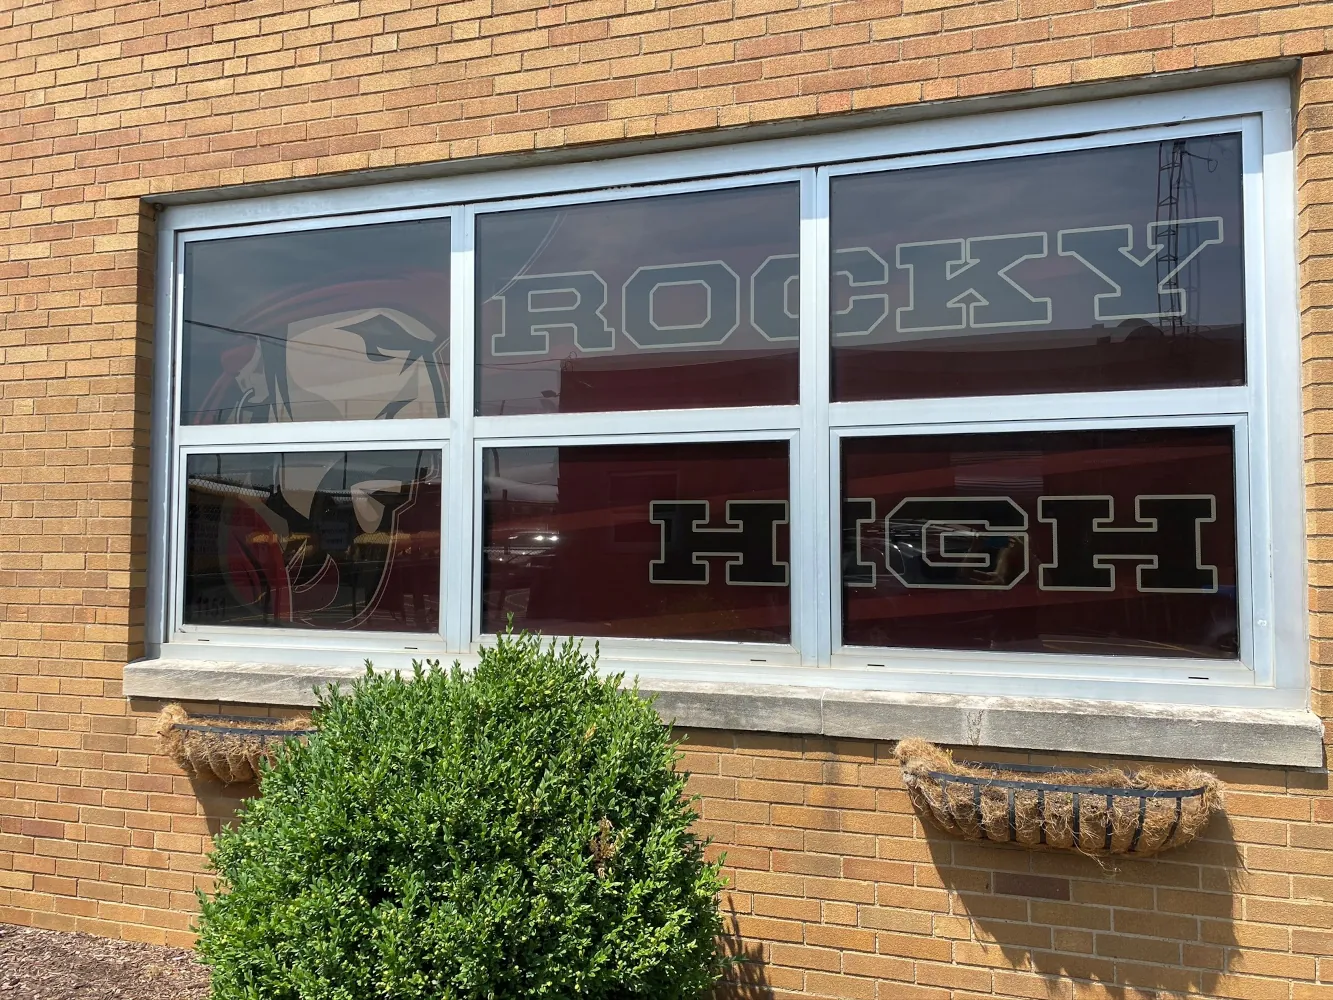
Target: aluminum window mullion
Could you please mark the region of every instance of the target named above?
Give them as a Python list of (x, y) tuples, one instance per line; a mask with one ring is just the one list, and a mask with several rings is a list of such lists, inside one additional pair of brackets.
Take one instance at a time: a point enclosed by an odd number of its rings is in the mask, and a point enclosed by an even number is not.
[(1095, 149), (1219, 133), (1242, 131), (1257, 120), (1254, 111), (1222, 116), (1201, 117), (1168, 125), (1113, 127), (1082, 135), (1021, 139), (989, 146), (915, 151), (871, 159), (847, 160), (829, 164), (826, 168), (831, 176), (849, 176), (958, 163), (977, 163), (1067, 151)]
[(177, 445), (194, 449), (225, 448), (237, 445), (257, 451), (269, 451), (312, 444), (322, 444), (334, 449), (360, 450), (369, 445), (399, 446), (425, 439), (446, 440), (451, 434), (450, 421), (438, 418), (406, 418), (400, 419), (257, 423), (241, 425), (209, 425), (183, 426), (177, 429)]
[(519, 196), (488, 202), (478, 201), (468, 206), (475, 215), (492, 214), (539, 209), (603, 204), (700, 192), (725, 191), (761, 186), (791, 184), (799, 181), (805, 171), (778, 168), (750, 170), (740, 174), (707, 173), (697, 176), (636, 186), (599, 187), (553, 194)]
[(952, 424), (933, 422), (919, 423), (869, 422), (831, 428), (834, 439), (864, 436), (924, 436), (972, 433), (993, 434), (1024, 432), (1151, 428), (1171, 428), (1243, 425), (1248, 419), (1244, 412), (1161, 416), (1149, 414), (1120, 417), (1074, 416), (1055, 418), (987, 420), (983, 418)]
[(1274, 672), (1272, 613), (1273, 583), (1268, 573), (1274, 527), (1269, 499), (1268, 443), (1270, 435), (1267, 416), (1268, 358), (1275, 328), (1267, 321), (1267, 267), (1265, 245), (1264, 139), (1262, 118), (1247, 118), (1242, 129), (1242, 200), (1245, 315), (1246, 420), (1237, 425), (1235, 443), (1238, 618), (1241, 659), (1253, 669), (1255, 684), (1265, 686), (1272, 684)]
[(1255, 639), (1271, 662), (1267, 683), (1301, 691), (1309, 703), (1308, 661), (1306, 517), (1302, 417), (1302, 361), (1298, 291), (1295, 162), (1290, 109), (1266, 109), (1261, 120), (1261, 160), (1255, 194), (1264, 235), (1255, 269), (1264, 295), (1262, 378), (1252, 378), (1255, 395), (1251, 418), (1252, 491), (1258, 567), (1252, 578), (1270, 602), (1268, 615), (1256, 608)]
[(800, 431), (791, 460), (793, 510), (790, 531), (793, 567), (791, 593), (792, 637), (804, 666), (829, 666), (832, 642), (830, 618), (832, 576), (826, 550), (833, 524), (826, 485), (829, 448), (830, 347), (828, 293), (829, 272), (827, 175), (812, 169), (802, 174), (800, 248)]
[(167, 227), (164, 219), (157, 246), (155, 307), (158, 319), (155, 325), (151, 422), (150, 473), (150, 503), (148, 515), (148, 568), (146, 584), (145, 640), (149, 656), (157, 655), (171, 636), (170, 606), (173, 582), (170, 540), (174, 523), (173, 482), (174, 379), (173, 374), (176, 306), (179, 300), (177, 292), (179, 278), (176, 234)]
[(872, 401), (837, 402), (830, 405), (830, 425), (837, 427), (854, 427), (866, 424), (934, 424), (945, 427), (958, 423), (994, 422), (998, 424), (1047, 419), (1113, 419), (1147, 417), (1208, 416), (1227, 413), (1240, 414), (1251, 412), (1251, 390), (1246, 386), (1173, 389), (1169, 388), (1103, 392), (1099, 391), (1004, 396), (958, 397)]
[(691, 433), (662, 429), (625, 434), (610, 431), (598, 434), (571, 434), (549, 435), (518, 434), (489, 436), (473, 435), (472, 442), (478, 452), (487, 449), (624, 445), (679, 444), (696, 444), (765, 441), (795, 441), (799, 432), (796, 428), (778, 429), (745, 429), (735, 430), (723, 428)]
[(186, 278), (185, 257), (186, 240), (184, 233), (176, 232), (173, 236), (172, 303), (166, 316), (169, 326), (170, 356), (170, 379), (168, 417), (167, 464), (167, 493), (170, 516), (167, 521), (165, 533), (167, 550), (165, 556), (166, 580), (162, 604), (164, 641), (179, 631), (183, 622), (185, 549), (186, 480), (184, 455), (179, 443), (183, 397), (184, 311)]
[(444, 203), (417, 207), (375, 209), (371, 208), (344, 214), (322, 214), (311, 216), (282, 218), (231, 225), (191, 229), (180, 234), (185, 242), (204, 241), (295, 233), (305, 233), (327, 229), (336, 229), (455, 217), (459, 209)]
[(441, 564), (441, 627), (447, 649), (460, 652), (470, 649), (472, 611), (478, 599), (480, 581), (474, 574), (474, 524), (480, 521), (480, 510), (475, 503), (473, 450), (476, 381), (475, 362), (475, 212), (470, 207), (455, 215), (451, 229), (451, 304), (449, 421), (452, 435), (448, 449), (448, 479), (442, 536), (444, 543)]
[(473, 435), (480, 440), (557, 438), (659, 435), (663, 433), (694, 435), (701, 433), (771, 431), (779, 434), (799, 427), (802, 418), (797, 405), (747, 407), (539, 414), (476, 417), (473, 422)]
[(1269, 505), (1264, 495), (1255, 493), (1254, 484), (1263, 475), (1254, 469), (1256, 446), (1253, 420), (1247, 416), (1237, 420), (1233, 427), (1233, 460), (1236, 538), (1237, 625), (1239, 638), (1238, 661), (1252, 671), (1254, 684), (1267, 687), (1272, 683), (1273, 660), (1271, 653), (1271, 591), (1266, 578), (1267, 522)]

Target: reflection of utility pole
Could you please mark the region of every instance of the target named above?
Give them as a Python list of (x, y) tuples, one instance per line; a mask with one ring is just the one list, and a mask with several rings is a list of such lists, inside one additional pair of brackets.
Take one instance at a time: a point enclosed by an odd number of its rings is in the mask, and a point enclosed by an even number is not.
[[(1159, 144), (1158, 198), (1156, 219), (1157, 223), (1175, 223), (1195, 216), (1196, 200), (1193, 179), (1193, 154), (1189, 152), (1185, 138)], [(1181, 252), (1179, 241), (1180, 231), (1178, 225), (1163, 225), (1157, 230), (1163, 246), (1156, 259), (1160, 312), (1173, 312), (1167, 306), (1167, 297), (1162, 294), (1164, 281), (1179, 267)], [(1198, 279), (1197, 257), (1188, 264), (1183, 273), (1176, 273), (1172, 281), (1174, 288), (1182, 292), (1186, 308), (1197, 307)], [(1189, 331), (1188, 315), (1168, 315), (1169, 325), (1165, 331), (1170, 337)]]

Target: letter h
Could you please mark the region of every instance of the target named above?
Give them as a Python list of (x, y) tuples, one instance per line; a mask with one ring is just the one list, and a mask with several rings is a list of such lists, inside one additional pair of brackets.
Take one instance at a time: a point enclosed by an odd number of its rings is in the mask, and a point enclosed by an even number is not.
[(1202, 563), (1201, 524), (1215, 521), (1216, 501), (1213, 495), (1163, 496), (1146, 495), (1135, 498), (1135, 527), (1111, 527), (1115, 520), (1114, 501), (1111, 496), (1046, 496), (1038, 499), (1038, 519), (1053, 526), (1052, 562), (1040, 566), (1039, 588), (1048, 591), (1112, 591), (1116, 589), (1115, 560), (1137, 563), (1136, 582), (1138, 592), (1217, 593), (1217, 567)]
[(660, 558), (651, 561), (649, 569), (650, 583), (708, 585), (710, 578), (709, 557), (726, 558), (726, 584), (736, 586), (788, 586), (789, 563), (778, 559), (777, 526), (788, 523), (788, 507), (786, 501), (726, 501), (726, 528), (708, 528), (710, 506), (707, 500), (662, 500), (650, 502), (650, 521), (660, 526), (661, 538)]

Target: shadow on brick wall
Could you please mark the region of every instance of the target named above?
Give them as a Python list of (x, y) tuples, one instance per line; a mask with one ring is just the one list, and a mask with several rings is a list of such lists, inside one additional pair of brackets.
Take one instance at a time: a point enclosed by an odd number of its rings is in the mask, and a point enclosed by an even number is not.
[(722, 948), (731, 963), (722, 983), (713, 991), (712, 1000), (766, 1000), (773, 996), (773, 988), (767, 977), (766, 957), (761, 942), (744, 939), (735, 933), (737, 925), (735, 907), (730, 902), (729, 895), (724, 894), (723, 907), (727, 911), (724, 920), (731, 933), (721, 939)]
[(1218, 814), (1198, 841), (1154, 859), (1092, 858), (1073, 853), (1034, 851), (1006, 845), (961, 841), (926, 825), (926, 838), (942, 885), (950, 890), (953, 914), (967, 917), (950, 932), (968, 938), (954, 941), (954, 962), (1102, 984), (1106, 997), (1124, 1000), (1160, 993), (1212, 994), (1237, 954), (1235, 889), (1245, 865), (1228, 817)]

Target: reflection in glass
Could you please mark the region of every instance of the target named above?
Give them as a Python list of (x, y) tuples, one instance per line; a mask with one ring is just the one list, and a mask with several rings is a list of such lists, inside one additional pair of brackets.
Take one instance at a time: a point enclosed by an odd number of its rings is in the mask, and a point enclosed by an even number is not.
[(379, 452), (310, 452), (190, 455), (187, 462), (186, 544), (184, 623), (192, 625), (240, 625), (421, 632), (437, 632), (439, 616), (441, 498), (441, 452), (406, 450)]
[(838, 401), (1244, 384), (1245, 377), (1241, 137), (1220, 135), (835, 177), (831, 189), (833, 392)]
[(449, 312), (449, 220), (426, 220), (193, 242), (186, 246), (183, 326), (182, 423), (207, 424), (445, 416), (447, 412)]
[(1171, 429), (942, 435), (843, 439), (842, 454), (843, 641), (848, 645), (1226, 659), (1238, 657), (1237, 562), (1232, 431), (1228, 428)]
[(795, 403), (798, 397), (798, 317), (799, 189), (795, 183), (481, 215), (477, 218), (478, 412), (482, 415)]
[(780, 442), (487, 449), (484, 455), (483, 631), (501, 631), (512, 614), (514, 626), (563, 635), (787, 642), (790, 635), (787, 444)]

